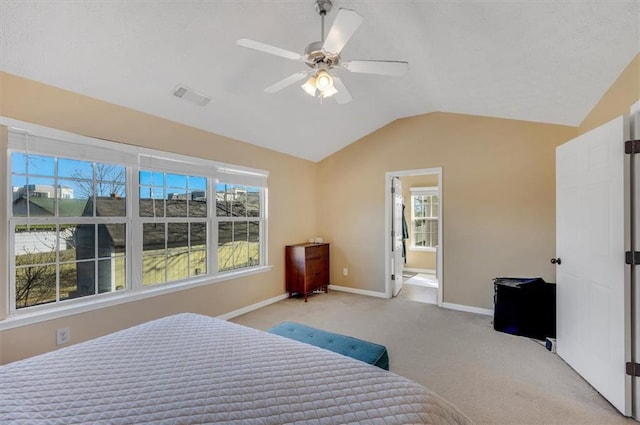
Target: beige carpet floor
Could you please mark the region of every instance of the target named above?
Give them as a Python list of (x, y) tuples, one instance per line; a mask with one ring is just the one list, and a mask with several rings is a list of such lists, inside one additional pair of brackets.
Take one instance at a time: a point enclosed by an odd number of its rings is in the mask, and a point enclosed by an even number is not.
[(265, 330), (283, 321), (293, 321), (375, 342), (386, 346), (390, 356), (390, 368), (392, 372), (409, 378), (424, 385), (455, 404), (479, 425), (532, 425), (536, 424), (581, 425), (639, 425), (636, 421), (622, 416), (584, 380), (555, 354), (550, 353), (540, 344), (529, 339), (493, 331), (490, 317), (444, 309), (431, 305), (400, 298), (388, 300), (334, 291), (312, 295), (307, 303), (300, 299), (288, 299), (235, 318), (234, 322), (258, 329)]

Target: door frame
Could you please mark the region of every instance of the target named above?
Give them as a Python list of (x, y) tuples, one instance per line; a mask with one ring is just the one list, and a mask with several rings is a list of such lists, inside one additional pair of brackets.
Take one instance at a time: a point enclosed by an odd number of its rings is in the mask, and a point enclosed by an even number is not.
[(436, 266), (438, 278), (438, 295), (437, 306), (443, 307), (443, 290), (444, 284), (443, 257), (444, 246), (443, 237), (443, 189), (442, 185), (443, 179), (443, 170), (441, 166), (431, 168), (391, 171), (385, 173), (385, 224), (384, 229), (385, 259), (385, 292), (386, 298), (392, 298), (393, 294), (393, 286), (391, 278), (391, 265), (393, 253), (391, 249), (391, 245), (393, 241), (391, 237), (391, 221), (393, 204), (393, 200), (391, 196), (392, 181), (393, 177), (401, 177), (430, 174), (436, 174), (438, 177), (438, 197), (439, 201), (438, 210), (438, 237), (439, 245), (436, 251)]

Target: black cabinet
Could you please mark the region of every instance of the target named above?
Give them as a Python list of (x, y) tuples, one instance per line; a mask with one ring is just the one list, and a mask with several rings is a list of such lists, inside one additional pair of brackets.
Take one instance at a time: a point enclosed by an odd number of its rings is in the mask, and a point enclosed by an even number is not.
[(547, 337), (556, 338), (556, 284), (548, 283), (540, 278), (495, 278), (494, 283), (494, 330), (503, 332), (543, 340)]

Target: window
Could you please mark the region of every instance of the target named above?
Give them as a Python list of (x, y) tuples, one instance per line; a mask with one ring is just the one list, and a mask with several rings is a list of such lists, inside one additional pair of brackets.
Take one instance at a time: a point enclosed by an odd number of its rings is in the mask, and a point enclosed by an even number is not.
[(216, 212), (218, 224), (218, 271), (224, 271), (253, 266), (260, 263), (260, 219), (261, 211), (260, 190), (256, 187), (218, 183), (216, 187)]
[(207, 178), (203, 176), (196, 176), (141, 170), (139, 174), (139, 214), (142, 225), (142, 268), (143, 286), (181, 280), (207, 273)]
[(411, 243), (411, 249), (418, 250), (434, 250), (438, 245), (438, 224), (439, 208), (438, 191), (436, 187), (430, 188), (411, 188)]
[(126, 186), (125, 167), (112, 164), (83, 161), (59, 157), (13, 152), (11, 156), (12, 216), (15, 308), (23, 308), (42, 304), (57, 303), (72, 299), (124, 289), (127, 251), (126, 246)]
[[(10, 314), (26, 311), (50, 310), (60, 306), (106, 299), (110, 296), (145, 293), (146, 288), (170, 288), (178, 284), (205, 284), (237, 275), (266, 265), (265, 206), (267, 172), (196, 158), (139, 148), (62, 133), (62, 140), (9, 129), (9, 226), (10, 232), (9, 257), (10, 273), (9, 286)], [(61, 132), (35, 127), (40, 131), (58, 136)]]

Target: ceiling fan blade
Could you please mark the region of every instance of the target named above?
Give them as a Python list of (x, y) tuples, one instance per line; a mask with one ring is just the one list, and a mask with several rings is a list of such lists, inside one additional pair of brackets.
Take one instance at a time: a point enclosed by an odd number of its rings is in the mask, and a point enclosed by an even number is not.
[(334, 76), (333, 79), (333, 84), (337, 91), (333, 96), (338, 104), (345, 104), (351, 102), (353, 99), (346, 87), (339, 78)]
[(326, 51), (335, 54), (339, 54), (363, 21), (363, 18), (355, 11), (348, 9), (340, 9), (337, 14), (332, 26), (329, 31), (322, 47)]
[(283, 89), (286, 87), (291, 85), (303, 79), (308, 76), (311, 71), (300, 71), (289, 76), (284, 79), (279, 81), (264, 89), (265, 92), (270, 93), (274, 93)]
[(248, 39), (240, 39), (236, 42), (238, 46), (247, 48), (282, 57), (293, 60), (303, 60), (303, 58), (300, 54), (287, 50), (263, 43), (256, 41)]
[(408, 62), (400, 61), (381, 61), (357, 60), (348, 62), (342, 63), (342, 67), (350, 72), (374, 74), (390, 76), (403, 76), (408, 70)]

